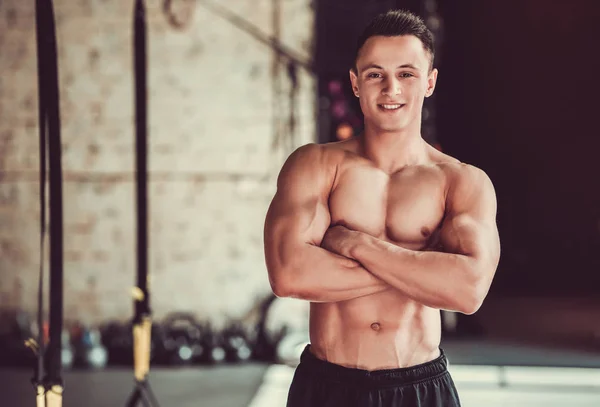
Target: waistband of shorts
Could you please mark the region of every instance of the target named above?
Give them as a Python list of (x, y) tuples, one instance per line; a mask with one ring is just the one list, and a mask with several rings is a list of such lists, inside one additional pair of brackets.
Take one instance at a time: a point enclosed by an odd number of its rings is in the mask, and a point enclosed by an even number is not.
[(447, 372), (448, 360), (442, 348), (439, 348), (441, 354), (435, 359), (421, 364), (403, 368), (384, 369), (372, 371), (346, 367), (319, 359), (310, 350), (310, 344), (305, 347), (301, 357), (298, 369), (303, 369), (305, 372), (316, 375), (326, 380), (331, 380), (348, 384), (353, 383), (358, 385), (362, 384), (378, 386), (396, 386), (412, 384), (436, 378), (446, 374)]

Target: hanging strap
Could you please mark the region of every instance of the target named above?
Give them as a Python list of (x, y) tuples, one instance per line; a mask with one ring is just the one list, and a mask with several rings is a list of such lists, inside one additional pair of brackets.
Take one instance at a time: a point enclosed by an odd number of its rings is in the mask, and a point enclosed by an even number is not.
[(63, 325), (63, 222), (61, 149), (58, 72), (55, 23), (52, 0), (36, 0), (36, 25), (38, 60), (38, 79), (40, 143), (40, 174), (41, 236), (42, 260), (46, 218), (45, 210), (46, 151), (48, 155), (50, 235), (50, 303), (49, 342), (46, 348), (43, 339), (43, 260), (40, 266), (40, 279), (38, 296), (39, 346), (40, 351), (35, 376), (39, 388), (44, 370), (46, 374), (43, 378), (44, 388), (47, 393), (47, 401), (59, 406), (62, 395), (61, 337)]
[(38, 314), (37, 363), (32, 381), (37, 386), (41, 384), (44, 372), (44, 332), (43, 328), (44, 322), (44, 297), (43, 293), (44, 285), (44, 262), (46, 223), (46, 162), (47, 148), (46, 133), (47, 129), (46, 122), (46, 102), (45, 82), (42, 75), (46, 51), (42, 41), (46, 37), (44, 27), (43, 7), (38, 0), (36, 3), (36, 31), (37, 53), (38, 85), (38, 109), (39, 143), (39, 183), (40, 205), (40, 262), (38, 292)]
[(144, 0), (136, 0), (135, 6), (134, 29), (134, 62), (135, 84), (135, 119), (136, 141), (136, 169), (137, 203), (137, 287), (140, 293), (135, 302), (135, 322), (141, 322), (143, 316), (150, 313), (148, 285), (148, 217), (147, 166), (147, 63), (146, 40), (146, 22)]
[(143, 0), (136, 0), (134, 12), (134, 42), (133, 47), (135, 86), (136, 173), (137, 209), (137, 285), (134, 290), (134, 319), (133, 327), (134, 349), (134, 378), (139, 382), (145, 381), (150, 367), (151, 322), (150, 315), (148, 277), (148, 235), (147, 146), (147, 41), (145, 5)]

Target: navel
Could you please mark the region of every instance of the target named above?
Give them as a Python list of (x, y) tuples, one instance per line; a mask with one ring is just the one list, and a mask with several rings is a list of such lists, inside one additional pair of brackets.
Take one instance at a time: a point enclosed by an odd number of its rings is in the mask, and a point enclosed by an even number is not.
[(381, 328), (381, 324), (379, 322), (376, 322), (372, 323), (370, 327), (371, 327), (371, 329), (375, 331), (379, 331)]

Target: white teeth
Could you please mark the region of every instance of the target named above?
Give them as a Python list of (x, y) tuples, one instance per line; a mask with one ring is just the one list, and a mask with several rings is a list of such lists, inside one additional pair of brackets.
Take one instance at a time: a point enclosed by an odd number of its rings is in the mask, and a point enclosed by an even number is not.
[(399, 104), (392, 104), (394, 105), (387, 104), (383, 104), (382, 107), (386, 109), (397, 109), (401, 107), (401, 105)]

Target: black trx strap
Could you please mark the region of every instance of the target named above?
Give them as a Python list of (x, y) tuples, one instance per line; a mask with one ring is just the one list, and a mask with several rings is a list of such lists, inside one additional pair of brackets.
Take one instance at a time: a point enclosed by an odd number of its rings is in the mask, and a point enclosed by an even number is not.
[(42, 73), (44, 49), (41, 42), (43, 36), (41, 10), (37, 3), (36, 6), (36, 29), (37, 51), (38, 87), (38, 116), (39, 138), (39, 181), (40, 203), (40, 263), (38, 293), (38, 327), (37, 350), (37, 364), (34, 375), (33, 381), (35, 385), (41, 384), (43, 378), (44, 370), (43, 360), (44, 356), (44, 333), (43, 329), (44, 321), (44, 297), (43, 293), (44, 285), (44, 255), (45, 247), (44, 243), (46, 230), (46, 208), (45, 201), (46, 191), (45, 187), (46, 181), (46, 156), (47, 152), (46, 129), (46, 109), (45, 102), (44, 82), (42, 78)]
[(150, 361), (151, 312), (149, 304), (148, 273), (148, 234), (147, 149), (147, 64), (146, 37), (146, 21), (144, 0), (136, 0), (134, 12), (134, 45), (135, 106), (136, 150), (137, 232), (137, 285), (134, 290), (134, 317), (133, 321), (134, 353), (134, 365), (135, 387), (127, 403), (127, 407), (132, 407), (142, 402), (144, 406), (159, 406), (147, 380)]
[(137, 286), (144, 296), (135, 302), (135, 317), (134, 322), (141, 322), (142, 316), (150, 314), (148, 284), (147, 286), (148, 270), (148, 208), (147, 201), (148, 197), (147, 188), (147, 63), (146, 40), (146, 22), (144, 0), (136, 0), (134, 24), (134, 58), (135, 92), (136, 163), (137, 191)]
[[(38, 363), (36, 367), (34, 380), (37, 390), (37, 406), (61, 406), (63, 386), (61, 374), (62, 370), (61, 360), (63, 317), (63, 231), (61, 146), (59, 100), (58, 71), (55, 24), (52, 0), (36, 0), (36, 31), (38, 62), (39, 128), (40, 154), (40, 233), (41, 257), (38, 303)], [(46, 154), (48, 153), (50, 234), (50, 302), (49, 343), (45, 347), (43, 335), (44, 318), (43, 295), (43, 257), (46, 215), (45, 209)]]

